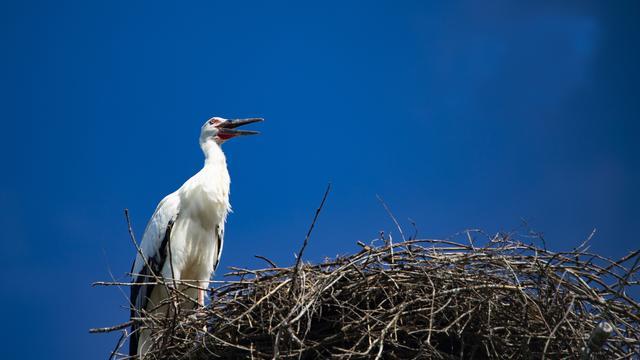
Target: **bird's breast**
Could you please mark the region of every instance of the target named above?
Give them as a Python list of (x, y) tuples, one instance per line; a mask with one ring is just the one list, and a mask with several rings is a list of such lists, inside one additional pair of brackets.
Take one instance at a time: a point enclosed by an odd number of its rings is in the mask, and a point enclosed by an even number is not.
[(194, 220), (199, 222), (202, 227), (214, 229), (217, 224), (225, 219), (226, 215), (230, 208), (229, 199), (229, 188), (212, 186), (208, 187), (203, 186), (197, 187), (185, 194), (184, 200), (181, 203), (181, 215), (188, 215)]
[(223, 227), (227, 214), (230, 209), (229, 200), (229, 185), (228, 176), (204, 176), (200, 174), (190, 180), (180, 191), (181, 198), (179, 214), (174, 227), (174, 232), (171, 239), (178, 249), (175, 253), (181, 258), (182, 268), (186, 271), (185, 276), (208, 278), (213, 268), (213, 259), (218, 250), (216, 238), (218, 226)]

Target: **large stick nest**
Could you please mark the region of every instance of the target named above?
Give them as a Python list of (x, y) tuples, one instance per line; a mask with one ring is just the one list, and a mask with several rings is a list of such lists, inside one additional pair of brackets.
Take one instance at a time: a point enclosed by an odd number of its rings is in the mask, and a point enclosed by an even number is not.
[[(483, 234), (467, 232), (458, 240), (415, 240), (378, 246), (365, 246), (356, 254), (336, 258), (317, 265), (302, 264), (287, 268), (272, 266), (261, 270), (233, 269), (232, 280), (217, 282), (211, 290), (211, 304), (205, 308), (189, 311), (175, 307), (169, 316), (145, 320), (145, 326), (152, 328), (156, 345), (149, 357), (163, 359), (269, 358), (290, 358), (475, 359), (498, 358), (543, 359), (636, 358), (640, 352), (640, 304), (626, 293), (637, 293), (639, 250), (615, 262), (589, 252), (585, 244), (569, 252), (554, 252), (502, 235), (476, 240)], [(611, 325), (613, 329), (606, 343), (593, 331), (600, 324)], [(173, 302), (186, 301), (180, 292), (172, 290)]]

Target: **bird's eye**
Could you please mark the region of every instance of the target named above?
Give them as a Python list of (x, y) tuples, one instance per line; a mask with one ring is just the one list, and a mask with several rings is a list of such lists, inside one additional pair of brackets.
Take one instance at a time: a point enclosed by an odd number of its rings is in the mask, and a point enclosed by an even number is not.
[(213, 119), (209, 120), (209, 124), (212, 125), (216, 124), (215, 123), (215, 121), (216, 120)]

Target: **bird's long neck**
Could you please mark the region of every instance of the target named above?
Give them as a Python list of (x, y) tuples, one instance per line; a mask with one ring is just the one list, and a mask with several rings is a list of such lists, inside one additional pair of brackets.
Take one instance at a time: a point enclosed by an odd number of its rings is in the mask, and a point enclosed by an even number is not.
[(200, 144), (205, 157), (204, 167), (226, 167), (226, 158), (220, 146), (216, 142), (211, 139), (207, 139)]
[[(202, 192), (193, 191), (194, 194), (198, 194), (198, 201), (203, 201), (206, 199), (205, 203), (209, 205), (218, 204), (222, 206), (219, 210), (222, 209), (219, 215), (222, 220), (226, 217), (226, 213), (230, 210), (229, 198), (230, 180), (227, 168), (225, 156), (219, 144), (212, 140), (201, 142), (201, 147), (205, 156), (204, 168), (196, 175), (192, 178), (196, 179), (194, 186)], [(202, 223), (206, 223), (205, 219)], [(211, 211), (218, 211), (214, 209)]]

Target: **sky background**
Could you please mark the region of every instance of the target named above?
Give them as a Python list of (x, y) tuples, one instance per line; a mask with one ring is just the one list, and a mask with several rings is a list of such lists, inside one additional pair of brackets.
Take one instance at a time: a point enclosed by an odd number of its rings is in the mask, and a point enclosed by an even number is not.
[(375, 196), (381, 195), (409, 233), (414, 219), (421, 237), (446, 237), (469, 227), (493, 232), (522, 228), (523, 218), (532, 229), (544, 232), (548, 247), (559, 250), (575, 247), (597, 227), (592, 249), (610, 256), (621, 256), (640, 245), (637, 237), (640, 199), (639, 128), (640, 3), (633, 1), (504, 2), (404, 1), (243, 2), (57, 1), (4, 1), (0, 6), (0, 99), (2, 107), (0, 202), (2, 293), (1, 359), (96, 359), (108, 357), (118, 335), (89, 335), (88, 328), (127, 322), (126, 298), (115, 288), (90, 288), (94, 280), (125, 279), (135, 253), (126, 232), (123, 209), (129, 207), (138, 237), (159, 200), (177, 188), (203, 165), (203, 157), (197, 143), (200, 126), (208, 117), (265, 117), (260, 136), (231, 140), (224, 146), (232, 179), (233, 212), (229, 218), (220, 274), (229, 266), (264, 266), (253, 254), (264, 255), (282, 265), (291, 265), (328, 181), (334, 185), (305, 255), (310, 262), (357, 250), (356, 241), (370, 242), (382, 230), (399, 235)]

